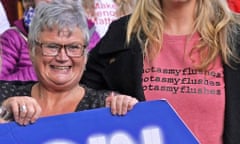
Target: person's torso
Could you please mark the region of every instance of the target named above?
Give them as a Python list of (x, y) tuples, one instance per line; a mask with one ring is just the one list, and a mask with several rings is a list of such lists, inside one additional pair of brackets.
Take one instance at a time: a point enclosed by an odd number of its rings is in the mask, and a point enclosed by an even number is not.
[(220, 144), (223, 131), (225, 96), (223, 70), (220, 55), (217, 59), (209, 68), (212, 68), (207, 72), (199, 71), (193, 68), (195, 64), (199, 64), (199, 53), (194, 51), (190, 57), (190, 52), (193, 46), (197, 44), (199, 37), (196, 33), (189, 42), (186, 36), (174, 36), (164, 35), (164, 40), (162, 49), (160, 53), (152, 63), (148, 63), (147, 59), (144, 60), (143, 79), (143, 87), (146, 100), (167, 99), (169, 102), (180, 116), (191, 130), (197, 137), (202, 144)]

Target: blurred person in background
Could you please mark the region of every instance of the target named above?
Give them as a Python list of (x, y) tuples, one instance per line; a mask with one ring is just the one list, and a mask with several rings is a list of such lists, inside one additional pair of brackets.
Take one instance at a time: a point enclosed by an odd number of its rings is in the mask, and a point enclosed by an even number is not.
[(37, 80), (37, 78), (33, 68), (32, 63), (30, 59), (27, 42), (27, 37), (29, 28), (32, 18), (34, 14), (34, 10), (35, 4), (33, 0), (23, 0), (24, 9), (25, 9), (23, 18), (20, 19), (15, 21), (13, 26), (4, 32), (0, 37), (0, 42), (2, 46), (1, 50), (2, 52), (2, 69), (0, 73), (0, 79), (3, 80), (14, 80), (29, 81), (33, 80), (33, 81)]

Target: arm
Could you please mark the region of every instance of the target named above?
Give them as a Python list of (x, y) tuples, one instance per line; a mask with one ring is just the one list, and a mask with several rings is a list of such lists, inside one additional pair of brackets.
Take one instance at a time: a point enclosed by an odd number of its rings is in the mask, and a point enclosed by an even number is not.
[(36, 80), (36, 76), (31, 62), (30, 59), (26, 41), (20, 34), (17, 30), (13, 29), (10, 29), (1, 35), (2, 63), (0, 79), (3, 80), (21, 80), (25, 81), (30, 80)]

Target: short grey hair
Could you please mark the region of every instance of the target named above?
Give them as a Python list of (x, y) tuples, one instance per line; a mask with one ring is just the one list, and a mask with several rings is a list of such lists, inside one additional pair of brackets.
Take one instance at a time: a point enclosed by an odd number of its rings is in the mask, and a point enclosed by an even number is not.
[(86, 16), (79, 0), (53, 0), (49, 3), (44, 2), (40, 2), (37, 6), (35, 10), (34, 16), (31, 23), (29, 30), (28, 39), (28, 44), (31, 51), (31, 54), (35, 55), (35, 50), (36, 40), (38, 40), (39, 36), (39, 34), (45, 30), (51, 30), (55, 28), (58, 28), (59, 33), (64, 29), (68, 29), (70, 33), (70, 36), (73, 29), (74, 28), (78, 28), (83, 32), (84, 40), (84, 45), (88, 46), (89, 38), (89, 34)]

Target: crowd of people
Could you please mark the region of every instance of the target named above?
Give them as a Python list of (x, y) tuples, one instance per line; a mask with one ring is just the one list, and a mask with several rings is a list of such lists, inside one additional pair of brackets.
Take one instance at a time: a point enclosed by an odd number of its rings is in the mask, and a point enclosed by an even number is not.
[[(230, 1), (220, 0), (184, 0), (180, 1), (170, 0), (131, 0), (115, 1), (117, 19), (112, 21), (104, 35), (99, 34), (98, 38), (89, 50), (92, 36), (90, 22), (94, 25), (95, 9), (93, 1), (48, 0), (47, 2), (34, 3), (25, 7), (27, 11), (23, 18), (19, 20), (26, 29), (25, 33), (15, 25), (7, 30), (1, 35), (2, 63), (0, 79), (1, 99), (1, 123), (13, 120), (22, 125), (26, 125), (34, 122), (40, 117), (61, 114), (106, 106), (111, 107), (112, 114), (125, 115), (139, 101), (145, 101), (165, 99), (170, 103), (201, 144), (240, 144), (240, 100), (239, 96), (240, 74), (240, 44), (239, 40), (240, 32), (240, 16), (236, 10), (231, 10)], [(20, 68), (25, 61), (29, 61), (29, 68)], [(19, 79), (31, 73), (33, 77), (26, 79)], [(26, 17), (32, 17), (26, 27)], [(12, 73), (5, 73), (14, 71), (22, 75), (16, 76)], [(8, 66), (14, 60), (11, 71)], [(17, 40), (25, 41), (20, 45)], [(32, 9), (34, 15), (29, 14)], [(18, 35), (17, 39), (12, 35)], [(24, 50), (21, 49), (24, 44)]]

